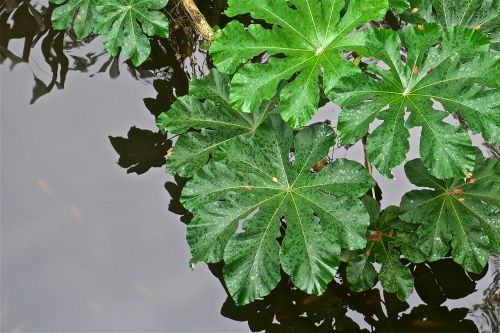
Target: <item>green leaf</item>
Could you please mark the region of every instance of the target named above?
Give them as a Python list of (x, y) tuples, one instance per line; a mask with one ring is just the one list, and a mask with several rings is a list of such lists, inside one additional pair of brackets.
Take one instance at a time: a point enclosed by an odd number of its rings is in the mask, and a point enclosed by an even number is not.
[[(411, 294), (413, 290), (414, 280), (410, 270), (400, 262), (400, 253), (390, 247), (387, 248), (383, 246), (377, 255), (378, 260), (382, 263), (381, 269), (379, 274), (379, 278), (382, 286), (386, 291), (395, 293), (400, 300), (406, 300)], [(383, 245), (383, 242), (379, 243)]]
[[(419, 27), (412, 27), (402, 31), (402, 41), (396, 32), (389, 30), (371, 30), (366, 46), (376, 58), (382, 60), (386, 67), (369, 65), (367, 74), (344, 78), (335, 88), (332, 95), (342, 108), (338, 125), (341, 143), (351, 144), (362, 138), (368, 131), (370, 124), (377, 118), (384, 122), (368, 136), (366, 149), (373, 164), (382, 174), (392, 178), (391, 170), (403, 162), (409, 150), (409, 128), (421, 126), (420, 154), (425, 165), (437, 178), (461, 177), (474, 168), (475, 152), (470, 138), (465, 130), (444, 121), (446, 117), (457, 113), (474, 133), (481, 133), (490, 143), (500, 142), (500, 118), (498, 111), (500, 100), (498, 90), (500, 79), (499, 57), (488, 52), (488, 39), (480, 32), (463, 28), (457, 28), (447, 33), (443, 40), (440, 26), (430, 24)], [(434, 109), (434, 101), (441, 102), (445, 112)], [(401, 59), (402, 47), (408, 49), (406, 62)], [(411, 113), (406, 121), (405, 112)]]
[(173, 174), (178, 174), (184, 177), (190, 177), (210, 159), (219, 148), (241, 137), (250, 137), (254, 135), (255, 131), (266, 118), (277, 106), (274, 100), (264, 102), (258, 110), (250, 115), (234, 110), (229, 104), (228, 100), (230, 85), (230, 77), (213, 69), (207, 76), (200, 80), (195, 79), (191, 81), (188, 96), (181, 97), (172, 105), (171, 109), (163, 113), (158, 117), (157, 124), (162, 132), (169, 132), (173, 134), (180, 134), (175, 146), (169, 155), (166, 165), (168, 171)]
[(103, 35), (105, 49), (112, 55), (116, 56), (121, 48), (124, 55), (131, 60), (134, 66), (138, 66), (144, 62), (149, 56), (151, 49), (150, 43), (148, 38), (153, 36), (168, 37), (169, 31), (169, 26), (167, 17), (160, 10), (167, 6), (168, 0), (97, 0), (97, 12), (95, 32)]
[(389, 0), (389, 6), (393, 12), (397, 13), (395, 14), (400, 14), (409, 9), (410, 7), (410, 3), (406, 0)]
[[(281, 116), (293, 127), (298, 127), (307, 123), (316, 112), (320, 96), (319, 77), (321, 72), (325, 92), (329, 92), (334, 84), (342, 77), (359, 72), (359, 68), (342, 57), (343, 50), (356, 50), (367, 53), (364, 47), (364, 34), (351, 34), (354, 29), (372, 20), (377, 20), (384, 16), (388, 8), (387, 0), (351, 0), (345, 9), (343, 1), (331, 0), (278, 0), (260, 0), (250, 1), (228, 0), (229, 7), (225, 14), (232, 16), (249, 13), (254, 19), (262, 20), (273, 26), (271, 30), (260, 24), (252, 24), (247, 27), (235, 21), (229, 23), (214, 41), (210, 49), (215, 64), (219, 70), (228, 73), (237, 73), (233, 76), (230, 102), (234, 107), (245, 112), (254, 112), (263, 101), (272, 98), (282, 80), (290, 80), (280, 92)], [(254, 57), (264, 53), (270, 57), (266, 64), (249, 63)]]
[(500, 252), (500, 218), (497, 213), (500, 208), (500, 166), (497, 160), (483, 160), (478, 158), (475, 170), (469, 179), (440, 180), (430, 175), (420, 160), (413, 160), (405, 166), (406, 173), (411, 182), (417, 186), (429, 188), (411, 191), (404, 196), (401, 203), (401, 219), (418, 225), (418, 246), (430, 261), (436, 261), (446, 256), (451, 246), (453, 259), (469, 271), (478, 273), (482, 271), (488, 261), (489, 256), (492, 251)]
[(410, 12), (406, 13), (401, 17), (410, 22), (438, 22), (445, 30), (451, 30), (457, 26), (477, 29), (489, 35), (492, 40), (492, 45), (497, 51), (500, 43), (500, 0), (412, 0), (412, 8), (417, 8), (416, 13)]
[[(245, 304), (268, 294), (280, 281), (280, 265), (299, 289), (311, 294), (322, 294), (336, 273), (341, 249), (363, 249), (366, 243), (365, 234), (369, 219), (367, 211), (357, 198), (376, 184), (361, 164), (346, 160), (337, 160), (315, 173), (312, 167), (327, 155), (335, 140), (333, 130), (326, 124), (316, 125), (303, 129), (296, 134), (284, 123), (278, 114), (271, 115), (256, 131), (252, 138), (241, 137), (227, 144), (222, 149), (225, 157), (222, 161), (213, 160), (202, 168), (187, 184), (182, 193), (181, 200), (184, 206), (194, 214), (193, 220), (188, 226), (187, 237), (192, 253), (192, 265), (198, 261), (213, 262), (224, 260), (224, 278), (230, 294), (238, 304)], [(282, 232), (286, 235), (282, 241), (278, 241)]]
[(361, 251), (357, 251), (350, 256), (346, 270), (347, 279), (351, 286), (351, 290), (358, 292), (365, 291), (371, 289), (375, 285), (377, 278), (378, 274), (374, 266), (370, 261), (370, 257)]
[[(352, 290), (358, 292), (368, 290), (374, 286), (378, 276), (384, 289), (389, 292), (396, 293), (397, 297), (403, 301), (407, 299), (413, 290), (413, 277), (409, 269), (400, 262), (401, 255), (415, 263), (425, 262), (425, 256), (415, 244), (416, 239), (415, 226), (410, 223), (403, 222), (398, 218), (399, 212), (398, 207), (390, 206), (381, 213), (379, 203), (370, 197), (365, 197), (363, 201), (369, 212), (371, 222), (367, 234), (367, 249), (350, 252), (346, 274)], [(374, 262), (381, 264), (380, 274), (375, 269)]]
[(72, 26), (75, 33), (78, 38), (81, 39), (88, 37), (92, 32), (95, 24), (96, 8), (96, 0), (51, 0), (48, 2), (59, 5), (52, 13), (51, 19), (53, 28), (59, 30), (65, 30)]
[(116, 56), (121, 48), (125, 56), (131, 59), (134, 65), (138, 66), (146, 60), (151, 52), (151, 48), (148, 37), (156, 36), (168, 37), (169, 27), (167, 17), (159, 11), (167, 5), (168, 0), (48, 0), (52, 3), (59, 5), (52, 13), (52, 25), (54, 29), (64, 30), (72, 26), (78, 38), (82, 39), (94, 32), (103, 35), (105, 49), (112, 55)]

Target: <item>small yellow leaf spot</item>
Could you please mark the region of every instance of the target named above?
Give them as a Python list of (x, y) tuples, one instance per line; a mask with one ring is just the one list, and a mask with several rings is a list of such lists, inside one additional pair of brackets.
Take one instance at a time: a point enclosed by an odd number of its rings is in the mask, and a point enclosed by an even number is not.
[(463, 202), (466, 200), (463, 198), (459, 198), (458, 200), (459, 202)]
[(169, 157), (170, 158), (173, 154), (173, 152), (171, 148), (167, 153), (167, 157)]
[(372, 249), (367, 249), (365, 253), (367, 255), (365, 256), (370, 256), (372, 251)]
[(390, 230), (388, 236), (392, 238), (394, 235), (394, 230)]
[(414, 14), (416, 14), (418, 12), (418, 8), (414, 7), (416, 8), (414, 8), (410, 11)]
[(424, 30), (424, 26), (420, 24), (417, 26), (419, 30), (423, 31)]
[(275, 177), (273, 177), (272, 180), (274, 183), (278, 183), (278, 179)]
[(469, 179), (473, 177), (473, 173), (472, 172), (468, 172), (466, 176), (467, 179)]
[(250, 185), (247, 185), (243, 187), (245, 188), (243, 189), (247, 190), (251, 190), (254, 188)]
[(81, 17), (78, 13), (76, 16), (77, 21), (78, 20), (82, 19), (81, 18)]
[(481, 25), (477, 25), (472, 28), (475, 30), (480, 30), (481, 29)]

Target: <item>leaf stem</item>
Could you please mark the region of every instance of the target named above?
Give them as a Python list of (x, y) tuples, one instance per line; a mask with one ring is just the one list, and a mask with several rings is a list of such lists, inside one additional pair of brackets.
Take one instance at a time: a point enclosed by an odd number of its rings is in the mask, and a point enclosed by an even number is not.
[[(373, 168), (371, 163), (369, 160), (368, 154), (366, 148), (366, 144), (367, 136), (364, 136), (362, 140), (363, 148), (364, 155), (365, 167), (368, 171), (371, 176), (373, 173)], [(375, 200), (377, 200), (375, 191), (375, 187), (374, 187), (371, 188), (372, 196)]]

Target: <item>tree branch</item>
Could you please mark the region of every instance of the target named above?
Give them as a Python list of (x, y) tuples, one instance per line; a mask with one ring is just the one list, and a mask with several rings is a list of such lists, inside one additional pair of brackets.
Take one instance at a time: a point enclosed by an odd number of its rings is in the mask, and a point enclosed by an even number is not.
[[(367, 153), (366, 146), (367, 136), (364, 136), (362, 139), (364, 156), (365, 162), (365, 167), (371, 176), (373, 173), (373, 168), (368, 156), (368, 151)], [(374, 186), (371, 190), (372, 197), (376, 200), (377, 200), (376, 195), (375, 188)]]
[(195, 26), (195, 28), (202, 38), (206, 40), (209, 44), (212, 40), (213, 34), (213, 30), (202, 13), (200, 11), (194, 1), (195, 0), (181, 0), (182, 3), (185, 9), (191, 18)]

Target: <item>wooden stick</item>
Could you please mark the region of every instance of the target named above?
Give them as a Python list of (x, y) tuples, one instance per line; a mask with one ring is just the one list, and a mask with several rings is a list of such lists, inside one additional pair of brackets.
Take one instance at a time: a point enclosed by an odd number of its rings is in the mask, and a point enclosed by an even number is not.
[(209, 44), (212, 40), (213, 34), (213, 30), (202, 13), (200, 11), (196, 5), (193, 0), (182, 0), (182, 3), (185, 9), (188, 13), (193, 21), (194, 24), (197, 31), (203, 39), (205, 39)]

